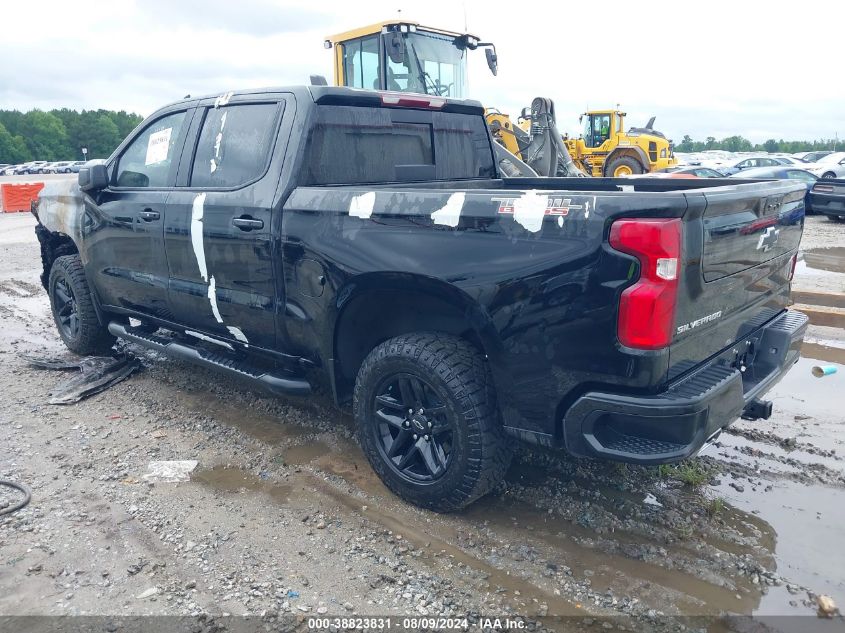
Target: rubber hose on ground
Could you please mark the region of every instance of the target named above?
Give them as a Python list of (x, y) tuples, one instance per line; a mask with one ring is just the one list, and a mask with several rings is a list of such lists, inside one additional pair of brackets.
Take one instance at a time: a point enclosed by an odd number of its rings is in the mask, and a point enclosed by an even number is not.
[(0, 485), (10, 487), (21, 491), (24, 495), (24, 499), (18, 503), (5, 508), (0, 509), (0, 515), (9, 514), (21, 509), (27, 505), (28, 505), (31, 499), (31, 490), (25, 485), (20, 483), (4, 480), (0, 480)]

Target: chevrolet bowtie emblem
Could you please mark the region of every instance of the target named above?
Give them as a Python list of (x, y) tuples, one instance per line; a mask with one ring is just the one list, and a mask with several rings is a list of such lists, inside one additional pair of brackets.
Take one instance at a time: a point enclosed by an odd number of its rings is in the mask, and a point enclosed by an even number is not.
[(766, 252), (772, 248), (777, 242), (779, 238), (780, 229), (773, 226), (766, 229), (759, 239), (756, 249)]

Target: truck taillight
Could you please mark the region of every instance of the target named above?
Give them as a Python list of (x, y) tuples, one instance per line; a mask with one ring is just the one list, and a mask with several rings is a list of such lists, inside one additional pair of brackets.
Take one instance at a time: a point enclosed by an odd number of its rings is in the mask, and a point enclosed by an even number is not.
[(634, 284), (623, 291), (619, 305), (618, 338), (624, 346), (642, 349), (658, 349), (668, 346), (672, 340), (680, 263), (682, 227), (681, 219), (624, 219), (614, 222), (611, 227), (609, 242), (614, 249), (637, 257), (641, 265), (640, 277)]
[(790, 268), (788, 279), (790, 282), (793, 280), (795, 271), (797, 264), (798, 258), (798, 254), (796, 253), (791, 257)]

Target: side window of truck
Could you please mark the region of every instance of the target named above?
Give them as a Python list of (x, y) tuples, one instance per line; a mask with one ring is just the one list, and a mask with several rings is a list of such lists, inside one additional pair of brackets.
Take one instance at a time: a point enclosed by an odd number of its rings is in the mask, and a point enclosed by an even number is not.
[(176, 146), (177, 140), (181, 138), (181, 132), (185, 120), (186, 112), (182, 111), (167, 115), (155, 121), (141, 132), (126, 148), (117, 160), (113, 183), (119, 187), (141, 188), (173, 186), (175, 175), (171, 168), (175, 165), (173, 160), (178, 148)]
[(280, 110), (280, 103), (249, 103), (207, 109), (196, 147), (189, 185), (193, 187), (209, 187), (230, 188), (244, 185), (260, 177), (266, 170), (276, 136), (275, 132)]

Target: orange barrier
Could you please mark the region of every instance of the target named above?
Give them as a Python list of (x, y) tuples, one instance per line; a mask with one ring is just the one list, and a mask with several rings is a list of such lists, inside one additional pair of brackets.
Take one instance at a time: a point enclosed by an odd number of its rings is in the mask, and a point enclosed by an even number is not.
[(39, 192), (44, 186), (43, 182), (38, 183), (22, 184), (4, 184), (0, 185), (0, 202), (4, 213), (10, 213), (22, 211), (29, 211), (31, 207), (31, 202), (37, 198)]

